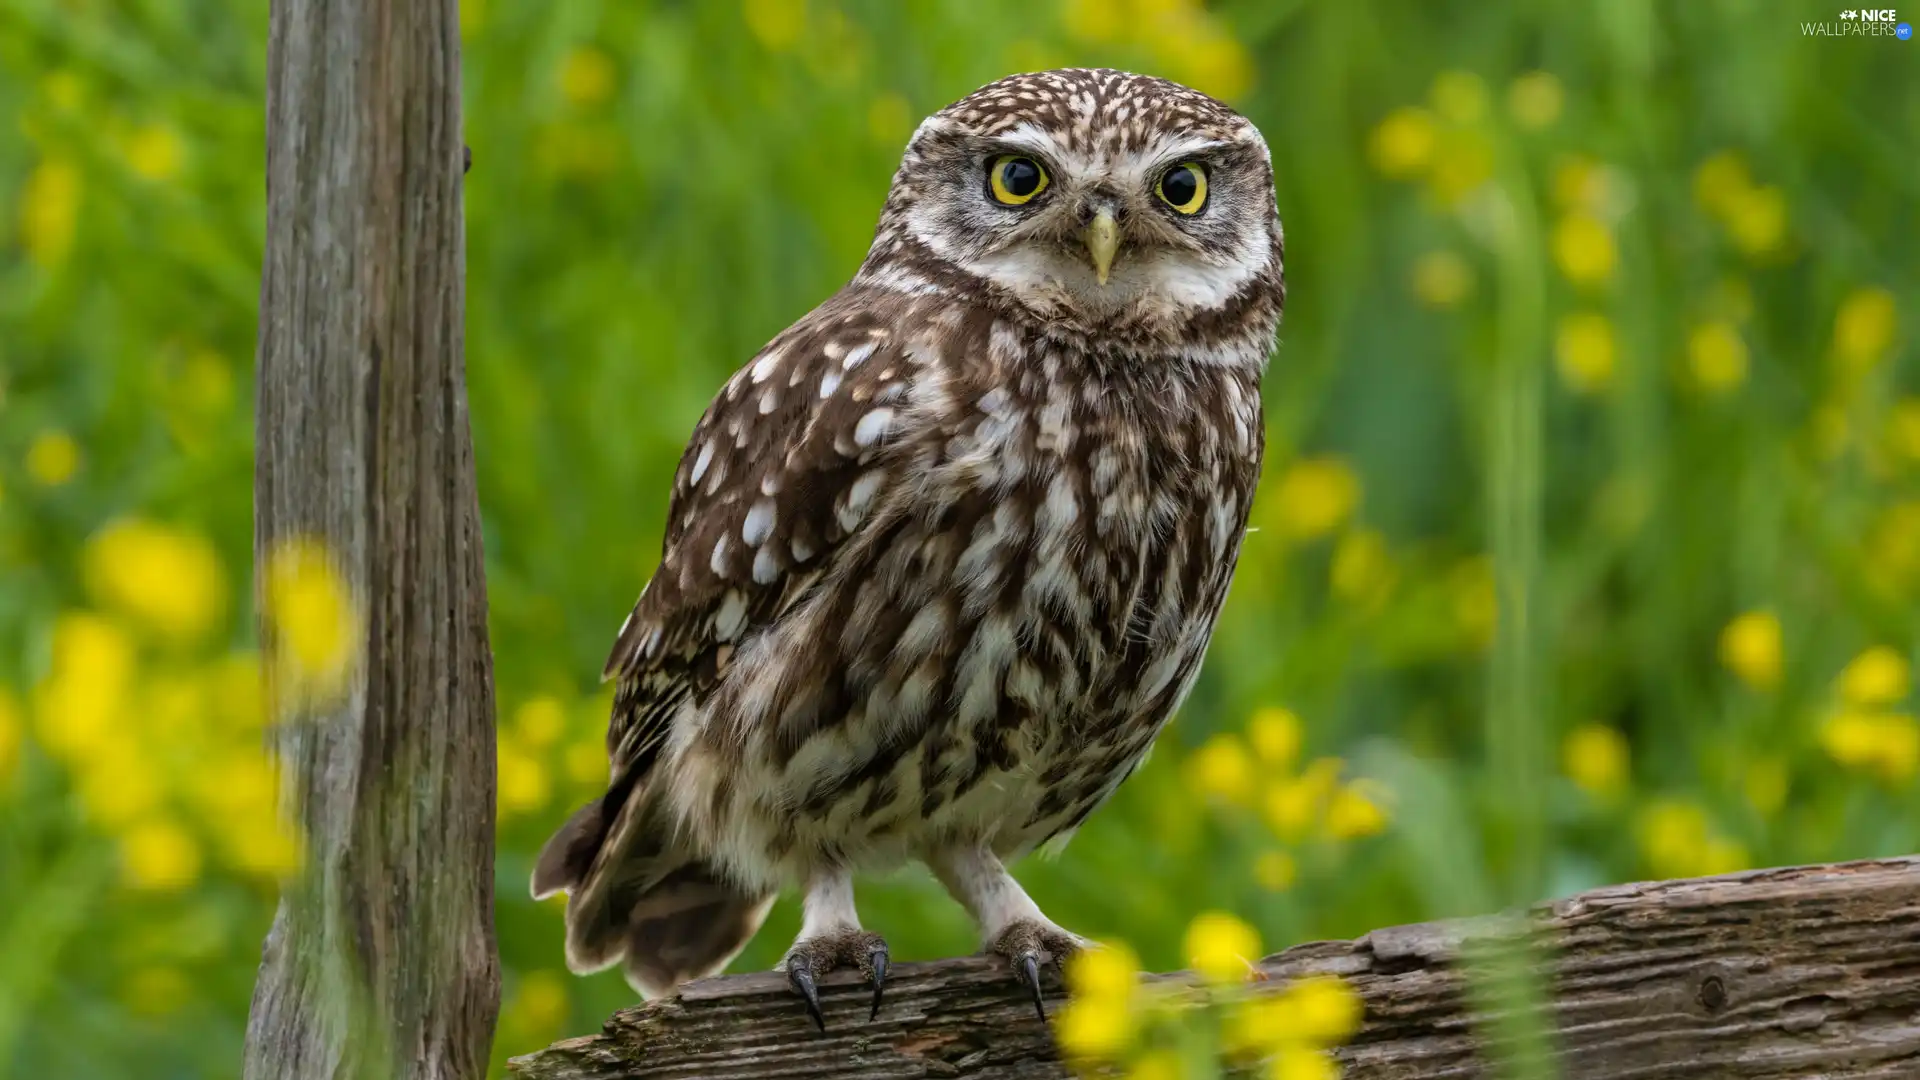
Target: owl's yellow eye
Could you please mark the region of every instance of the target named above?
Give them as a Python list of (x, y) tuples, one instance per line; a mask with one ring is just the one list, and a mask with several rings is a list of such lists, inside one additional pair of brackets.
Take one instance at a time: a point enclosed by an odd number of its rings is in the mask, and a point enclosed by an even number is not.
[(1189, 162), (1176, 165), (1163, 174), (1156, 189), (1161, 199), (1178, 212), (1189, 215), (1198, 212), (1205, 203), (1207, 195), (1207, 182), (1206, 173), (1198, 164)]
[(1031, 158), (1014, 155), (1004, 155), (995, 159), (989, 168), (989, 188), (995, 200), (1005, 205), (1020, 205), (1026, 203), (1043, 191), (1049, 182), (1045, 170)]

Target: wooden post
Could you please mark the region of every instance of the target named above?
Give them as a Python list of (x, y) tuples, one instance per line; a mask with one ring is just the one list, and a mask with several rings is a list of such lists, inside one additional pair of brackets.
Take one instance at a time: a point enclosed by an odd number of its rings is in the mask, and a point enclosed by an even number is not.
[[(1607, 887), (1560, 900), (1523, 917), (1385, 928), (1355, 940), (1303, 944), (1259, 962), (1269, 989), (1312, 971), (1345, 977), (1365, 1000), (1365, 1024), (1337, 1054), (1344, 1080), (1466, 1080), (1499, 1076), (1486, 1018), (1473, 1014), (1460, 969), (1463, 944), (1532, 934), (1560, 1076), (1566, 1080), (1718, 1080), (1726, 1078), (1910, 1080), (1920, 1076), (1920, 857)], [(893, 967), (881, 1015), (870, 1024), (858, 973), (836, 973), (821, 981), (828, 1031), (819, 1035), (777, 974), (736, 975), (690, 984), (677, 995), (614, 1014), (599, 1034), (570, 1039), (509, 1062), (509, 1073), (527, 1080), (646, 1080), (689, 1077), (992, 1078), (996, 1080), (1071, 1080), (1049, 1037), (997, 959), (965, 958)]]
[(362, 615), (358, 655), (343, 693), (290, 711), (283, 695), (277, 746), (287, 803), (304, 840), (305, 873), (288, 886), (266, 943), (247, 1034), (246, 1078), (478, 1080), (485, 1075), (500, 990), (493, 922), (494, 766), (493, 695), (479, 521), (462, 358), (464, 240), (456, 0), (275, 0), (271, 7), (267, 121), (268, 218), (257, 365), (256, 577), (285, 540), (312, 537), (330, 552)]

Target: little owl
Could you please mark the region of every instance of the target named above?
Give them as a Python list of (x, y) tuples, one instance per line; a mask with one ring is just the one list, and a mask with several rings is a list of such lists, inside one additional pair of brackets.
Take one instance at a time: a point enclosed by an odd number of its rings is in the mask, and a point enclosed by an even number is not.
[(929, 866), (1040, 1005), (1040, 970), (1086, 944), (1045, 917), (1005, 867), (1037, 846), (1063, 842), (1128, 776), (1193, 685), (1237, 560), (1264, 447), (1260, 385), (1283, 305), (1282, 238), (1268, 148), (1252, 123), (1211, 97), (1160, 79), (1103, 69), (1012, 75), (924, 120), (908, 143), (867, 256), (851, 283), (782, 333), (732, 376), (695, 427), (674, 479), (661, 562), (620, 631), (604, 673), (617, 684), (608, 736), (609, 790), (573, 815), (544, 847), (531, 883), (536, 897), (567, 891), (567, 964), (579, 973), (618, 964), (648, 997), (721, 970), (755, 934), (781, 888), (803, 891), (803, 928), (781, 966), (821, 1027), (817, 976), (856, 967), (871, 984), (876, 1015), (889, 953), (855, 913), (853, 875), (918, 859)]

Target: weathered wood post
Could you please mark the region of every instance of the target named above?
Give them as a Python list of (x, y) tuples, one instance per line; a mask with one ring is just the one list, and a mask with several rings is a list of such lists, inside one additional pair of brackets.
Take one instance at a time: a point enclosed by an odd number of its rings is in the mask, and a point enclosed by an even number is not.
[(341, 691), (321, 701), (279, 699), (278, 747), (287, 804), (304, 837), (305, 872), (287, 888), (266, 944), (247, 1035), (246, 1077), (479, 1080), (485, 1073), (500, 991), (493, 923), (494, 763), (493, 697), (480, 532), (462, 364), (464, 251), (456, 0), (275, 0), (271, 10), (267, 121), (268, 216), (257, 363), (256, 578), (285, 540), (309, 536), (325, 546), (358, 603), (358, 656)]

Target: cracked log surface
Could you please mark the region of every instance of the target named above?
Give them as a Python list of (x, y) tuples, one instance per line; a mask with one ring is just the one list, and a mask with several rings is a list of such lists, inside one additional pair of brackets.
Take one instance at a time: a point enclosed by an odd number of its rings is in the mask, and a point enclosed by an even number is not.
[[(1532, 922), (1552, 1000), (1560, 1066), (1567, 1080), (1920, 1078), (1920, 857), (1745, 872), (1721, 877), (1632, 884), (1591, 891), (1536, 908)], [(510, 1073), (528, 1080), (617, 1080), (767, 1078), (1067, 1077), (1047, 1035), (999, 962), (968, 958), (894, 967), (879, 1020), (866, 1020), (867, 996), (855, 973), (834, 973), (821, 984), (828, 1034), (818, 1035), (777, 974), (735, 975), (689, 984), (676, 996), (617, 1012), (598, 1035), (570, 1039), (510, 1062)], [(1461, 942), (1498, 923), (1473, 920), (1386, 928), (1354, 940), (1299, 945), (1260, 962), (1274, 987), (1309, 971), (1348, 978), (1366, 1000), (1365, 1026), (1339, 1054), (1347, 1080), (1420, 1080), (1492, 1076), (1479, 1050), (1456, 963)]]

